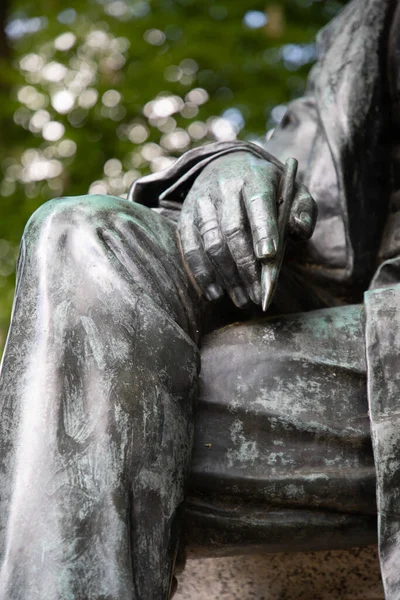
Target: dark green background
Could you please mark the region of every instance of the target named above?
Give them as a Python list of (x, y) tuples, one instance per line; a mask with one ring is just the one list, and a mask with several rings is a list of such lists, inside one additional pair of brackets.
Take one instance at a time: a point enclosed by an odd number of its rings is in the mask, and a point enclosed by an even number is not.
[[(180, 155), (187, 147), (236, 135), (240, 139), (259, 140), (282, 114), (283, 108), (275, 109), (303, 92), (307, 73), (315, 57), (314, 39), (317, 30), (333, 17), (344, 3), (332, 0), (253, 0), (156, 0), (152, 1), (134, 0), (11, 0), (1, 5), (0, 77), (0, 350), (5, 338), (10, 313), (19, 240), (26, 220), (41, 203), (54, 196), (85, 194), (89, 189), (121, 195), (135, 176), (163, 167), (172, 158)], [(257, 11), (255, 27), (248, 27), (249, 11)], [(61, 114), (57, 92), (67, 90)], [(161, 96), (169, 98), (167, 102), (148, 104)], [(171, 110), (178, 111), (166, 117), (161, 116)], [(263, 25), (261, 12), (268, 17)], [(198, 87), (205, 91), (189, 93)], [(193, 101), (207, 100), (197, 106)]]

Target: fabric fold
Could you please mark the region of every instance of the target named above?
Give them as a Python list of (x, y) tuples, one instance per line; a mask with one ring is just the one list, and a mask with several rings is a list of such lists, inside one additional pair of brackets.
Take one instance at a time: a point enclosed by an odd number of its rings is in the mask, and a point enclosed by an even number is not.
[(400, 597), (400, 437), (400, 413), (399, 400), (400, 378), (399, 360), (400, 356), (400, 285), (370, 290), (365, 296), (366, 322), (366, 338), (368, 397), (372, 439), (377, 482), (378, 535), (382, 577), (384, 585), (386, 600), (393, 600)]
[(179, 158), (173, 165), (162, 171), (145, 176), (135, 181), (128, 192), (128, 200), (139, 203), (151, 208), (171, 208), (170, 202), (182, 203), (196, 178), (209, 163), (222, 156), (235, 152), (246, 151), (273, 164), (283, 171), (283, 164), (271, 154), (254, 143), (235, 140), (236, 141), (211, 143), (188, 151)]

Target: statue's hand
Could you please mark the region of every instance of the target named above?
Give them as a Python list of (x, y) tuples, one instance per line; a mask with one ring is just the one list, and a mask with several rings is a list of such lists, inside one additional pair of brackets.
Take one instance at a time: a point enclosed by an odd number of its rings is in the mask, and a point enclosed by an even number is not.
[[(226, 291), (237, 306), (245, 306), (251, 300), (257, 304), (261, 304), (260, 272), (261, 262), (274, 259), (278, 246), (277, 203), (282, 172), (274, 165), (247, 152), (238, 152), (217, 159), (205, 167), (195, 182), (184, 202), (179, 223), (179, 233), (186, 265), (195, 282), (207, 299), (216, 300)], [(289, 221), (289, 235), (296, 239), (307, 239), (312, 235), (316, 218), (316, 205), (305, 187), (298, 183)]]

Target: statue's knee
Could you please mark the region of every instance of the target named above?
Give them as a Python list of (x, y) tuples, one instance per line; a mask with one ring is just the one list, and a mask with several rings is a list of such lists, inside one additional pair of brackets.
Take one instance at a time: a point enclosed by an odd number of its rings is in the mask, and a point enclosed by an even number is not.
[(71, 229), (75, 231), (80, 228), (114, 227), (118, 228), (127, 221), (127, 217), (133, 222), (144, 224), (159, 216), (145, 207), (116, 197), (102, 195), (85, 195), (81, 196), (56, 198), (45, 203), (36, 210), (28, 221), (25, 230), (25, 235), (36, 234), (44, 230), (48, 232), (60, 229)]
[(25, 233), (30, 235), (33, 231), (46, 229), (51, 230), (60, 227), (64, 228), (67, 227), (78, 226), (86, 222), (90, 217), (94, 217), (97, 211), (95, 200), (98, 196), (79, 196), (75, 197), (63, 197), (54, 199), (47, 202), (42, 205), (33, 213), (26, 226)]
[(38, 208), (28, 221), (24, 233), (24, 238), (27, 244), (41, 247), (48, 252), (53, 252), (60, 248), (65, 248), (68, 240), (72, 245), (96, 235), (96, 230), (104, 225), (104, 221), (111, 222), (111, 215), (115, 210), (115, 206), (120, 200), (105, 196), (88, 195), (75, 197), (64, 197), (50, 200)]

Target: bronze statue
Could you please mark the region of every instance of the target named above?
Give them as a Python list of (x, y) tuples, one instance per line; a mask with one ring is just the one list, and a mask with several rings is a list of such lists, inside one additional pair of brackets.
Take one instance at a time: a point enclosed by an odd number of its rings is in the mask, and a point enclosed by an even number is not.
[[(104, 196), (61, 198), (45, 204), (30, 218), (22, 240), (14, 308), (0, 383), (1, 414), (0, 429), (0, 597), (12, 600), (164, 600), (169, 597), (179, 547), (194, 555), (346, 547), (375, 541), (377, 513), (382, 574), (387, 600), (400, 596), (400, 428), (398, 411), (400, 335), (400, 203), (399, 199), (400, 85), (400, 4), (395, 0), (353, 0), (318, 36), (319, 58), (311, 73), (306, 96), (293, 102), (265, 148), (242, 142), (220, 142), (189, 151), (167, 170), (136, 181), (127, 200)], [(260, 305), (269, 303), (287, 235), (288, 243), (271, 305), (265, 316)], [(298, 178), (294, 186), (295, 162), (284, 163), (292, 156), (298, 161)]]

